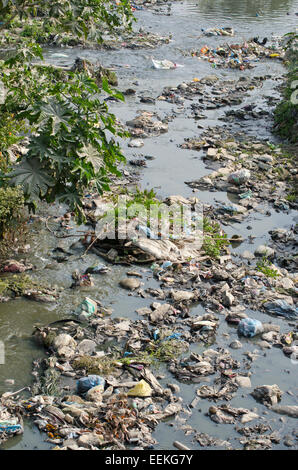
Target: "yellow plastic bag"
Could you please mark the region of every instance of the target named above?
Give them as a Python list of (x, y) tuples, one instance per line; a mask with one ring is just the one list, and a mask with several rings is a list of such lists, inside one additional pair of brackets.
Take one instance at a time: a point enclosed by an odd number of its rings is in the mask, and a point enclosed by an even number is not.
[(144, 380), (141, 380), (139, 383), (128, 392), (128, 396), (139, 397), (148, 397), (152, 395), (152, 390), (148, 383)]

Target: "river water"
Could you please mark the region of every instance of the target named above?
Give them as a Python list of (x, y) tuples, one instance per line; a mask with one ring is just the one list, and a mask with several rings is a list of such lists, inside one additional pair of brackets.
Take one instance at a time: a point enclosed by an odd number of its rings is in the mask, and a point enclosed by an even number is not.
[[(172, 112), (171, 104), (160, 102), (154, 107), (139, 102), (138, 96), (159, 96), (164, 86), (176, 86), (183, 81), (216, 73), (221, 78), (234, 78), (241, 75), (271, 75), (274, 79), (264, 82), (263, 88), (252, 92), (245, 103), (257, 102), (260, 107), (266, 107), (266, 96), (277, 96), (275, 79), (280, 77), (286, 72), (280, 62), (271, 61), (259, 63), (253, 71), (231, 71), (227, 69), (213, 69), (208, 62), (184, 56), (181, 51), (194, 48), (199, 49), (205, 44), (216, 46), (223, 42), (238, 42), (256, 36), (281, 35), (294, 29), (297, 25), (298, 0), (201, 0), (195, 1), (189, 0), (172, 4), (169, 16), (148, 10), (136, 11), (137, 26), (162, 35), (172, 34), (172, 42), (152, 50), (138, 50), (122, 49), (115, 51), (101, 51), (74, 49), (48, 49), (45, 54), (46, 61), (61, 65), (70, 65), (79, 56), (116, 69), (119, 81), (119, 89), (136, 88), (137, 96), (127, 97), (125, 104), (111, 104), (111, 109), (124, 122), (135, 117), (137, 110), (155, 110), (162, 117)], [(20, 299), (0, 305), (0, 339), (5, 345), (5, 364), (0, 366), (0, 393), (9, 390), (16, 390), (32, 383), (31, 362), (44, 354), (35, 344), (31, 337), (34, 324), (45, 324), (68, 316), (86, 295), (98, 300), (113, 308), (115, 316), (137, 318), (136, 309), (147, 305), (146, 299), (130, 296), (117, 285), (127, 270), (122, 266), (113, 267), (108, 275), (95, 277), (95, 287), (84, 290), (68, 289), (71, 284), (71, 273), (76, 269), (85, 269), (99, 259), (91, 253), (81, 260), (79, 250), (65, 263), (53, 263), (52, 251), (57, 245), (57, 240), (45, 227), (43, 222), (31, 219), (29, 227), (31, 235), (29, 241), (32, 249), (26, 258), (37, 267), (35, 277), (40, 277), (51, 285), (55, 284), (66, 288), (55, 306)], [(192, 190), (184, 183), (209, 173), (200, 157), (202, 153), (178, 148), (186, 137), (192, 137), (198, 134), (197, 122), (178, 114), (169, 125), (169, 132), (159, 137), (146, 139), (141, 154), (154, 156), (140, 176), (140, 184), (143, 188), (154, 188), (160, 198), (175, 193), (188, 197), (193, 195)], [(253, 365), (253, 386), (277, 383), (281, 389), (295, 391), (297, 384), (297, 368), (274, 347)], [(293, 211), (288, 214), (271, 210), (271, 216), (264, 218), (259, 213), (242, 224), (225, 228), (229, 236), (238, 233), (245, 238), (253, 232), (255, 246), (267, 241), (269, 229), (280, 227), (289, 227), (298, 216)], [(204, 416), (204, 411), (208, 409), (209, 401), (200, 403), (201, 414), (195, 409), (188, 423), (197, 429), (223, 439), (239, 438), (235, 430), (217, 425)], [(3, 449), (41, 449), (51, 447), (33, 424), (27, 422), (24, 435), (11, 439), (3, 445)], [(171, 422), (160, 424), (155, 433), (159, 449), (172, 449), (173, 440), (181, 440), (192, 448), (199, 448), (198, 444), (193, 445)], [(248, 134), (274, 142), (276, 138), (270, 132), (272, 122), (266, 120), (256, 123), (247, 122), (245, 130)], [(235, 38), (200, 38), (202, 28), (219, 27), (232, 26), (235, 31)], [(174, 70), (154, 70), (151, 66), (151, 56), (157, 59), (165, 58), (185, 66)], [(206, 119), (199, 121), (202, 126), (222, 125), (221, 117), (227, 108), (206, 111)], [(216, 200), (227, 201), (227, 193), (200, 191), (195, 194), (205, 202), (212, 203)], [(232, 400), (232, 406), (256, 407), (256, 403), (249, 395), (243, 394)], [(222, 321), (217, 334), (217, 345), (225, 346), (225, 335), (228, 331), (232, 341), (231, 329)], [(195, 385), (179, 384), (186, 404), (194, 398)], [(143, 270), (146, 287), (156, 285), (149, 270)], [(266, 416), (276, 428), (284, 426), (277, 417), (270, 414)], [(123, 143), (123, 150), (128, 159), (138, 152)], [(296, 397), (289, 394), (284, 399), (284, 404), (297, 404)], [(235, 249), (240, 252), (246, 249), (253, 250), (254, 246), (245, 242)], [(164, 383), (175, 382), (162, 367), (159, 372), (166, 375)], [(249, 352), (254, 349), (253, 341), (243, 341)], [(199, 314), (202, 309), (199, 305), (192, 308), (192, 314)], [(16, 383), (12, 387), (5, 384), (5, 379), (14, 379)], [(51, 207), (50, 213), (63, 212), (63, 208)], [(289, 433), (294, 426), (294, 420), (288, 418)], [(284, 330), (286, 326), (283, 321), (274, 319)], [(268, 316), (260, 314), (258, 318), (268, 322)], [(44, 215), (48, 215), (50, 208), (42, 208)], [(241, 357), (242, 352), (234, 351), (235, 358)], [(248, 221), (254, 231), (247, 230)], [(282, 442), (275, 448), (283, 448)]]

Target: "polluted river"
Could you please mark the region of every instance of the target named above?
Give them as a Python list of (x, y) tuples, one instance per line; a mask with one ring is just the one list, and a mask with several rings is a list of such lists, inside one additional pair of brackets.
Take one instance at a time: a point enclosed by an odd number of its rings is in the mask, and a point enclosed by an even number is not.
[[(177, 194), (184, 201), (200, 200), (208, 214), (214, 214), (231, 243), (216, 261), (190, 259), (182, 261), (153, 260), (144, 264), (113, 263), (79, 240), (91, 229), (86, 225), (77, 226), (73, 220), (63, 219), (67, 207), (41, 205), (37, 213), (26, 222), (26, 249), (9, 257), (35, 267), (28, 275), (50, 287), (57, 286), (58, 296), (55, 302), (41, 302), (22, 297), (0, 304), (0, 338), (5, 348), (5, 364), (0, 365), (0, 394), (31, 387), (36, 377), (36, 362), (54, 356), (32, 336), (36, 325), (42, 334), (48, 334), (47, 326), (65, 319), (78, 321), (75, 311), (87, 297), (99, 303), (98, 310), (106, 321), (119, 321), (130, 342), (130, 329), (136, 327), (135, 344), (142, 323), (154, 342), (165, 328), (169, 336), (176, 333), (177, 349), (180, 340), (189, 347), (170, 360), (152, 362), (149, 367), (159, 385), (148, 381), (154, 390), (165, 389), (166, 403), (159, 397), (158, 406), (180, 405), (179, 412), (169, 412), (152, 424), (150, 439), (146, 430), (144, 440), (131, 432), (128, 448), (174, 449), (173, 442), (178, 441), (190, 449), (294, 449), (297, 445), (297, 323), (295, 259), (295, 238), (298, 219), (294, 204), (289, 204), (284, 192), (284, 180), (267, 178), (270, 165), (275, 166), (282, 142), (272, 133), (274, 108), (280, 98), (280, 89), (286, 70), (281, 60), (272, 52), (280, 37), (297, 27), (298, 0), (241, 1), (235, 0), (190, 0), (138, 5), (134, 13), (137, 19), (133, 29), (143, 36), (145, 30), (161, 39), (154, 44), (125, 44), (106, 50), (85, 49), (77, 47), (50, 47), (45, 50), (45, 62), (61, 67), (71, 67), (78, 58), (115, 70), (118, 80), (118, 89), (125, 94), (125, 102), (108, 99), (109, 108), (121, 123), (131, 123), (139, 115), (165, 125), (137, 134), (138, 125), (127, 125), (133, 136), (120, 143), (128, 164), (123, 167), (123, 178), (117, 183), (120, 188), (137, 186), (143, 191), (153, 189), (159, 201)], [(58, 423), (52, 434), (34, 422), (45, 417), (24, 417), (24, 432), (0, 444), (1, 450), (50, 449), (63, 443), (63, 437), (76, 443), (77, 433), (59, 435)], [(253, 38), (268, 39), (271, 56), (251, 58), (252, 66), (229, 67), (227, 56), (210, 54), (217, 49), (245, 43)], [(57, 356), (63, 372), (60, 384), (65, 394), (74, 395), (76, 380), (84, 373), (62, 368), (70, 361)], [(227, 187), (227, 180), (221, 172), (223, 167), (228, 169), (227, 175), (240, 169), (246, 158), (255, 158), (249, 168), (249, 181)], [(239, 334), (239, 319), (254, 318), (268, 327), (260, 334), (248, 336)], [(99, 263), (107, 266), (106, 272), (92, 275), (92, 285), (74, 285), (73, 272), (82, 273)], [(117, 343), (127, 359), (135, 352), (115, 335), (108, 338), (111, 344)], [(169, 304), (168, 321), (150, 319), (151, 312), (155, 313), (164, 304)], [(140, 412), (154, 415), (154, 395), (146, 413), (140, 404), (143, 398), (136, 398), (134, 405)], [(217, 28), (233, 28), (233, 37), (205, 33)], [(96, 352), (110, 356), (109, 344), (98, 342)], [(136, 280), (136, 288), (126, 289), (119, 283), (124, 279)], [(166, 60), (174, 64), (174, 68), (154, 68), (152, 58), (157, 65)], [(284, 301), (289, 310), (278, 311), (276, 300)], [(68, 323), (55, 323), (57, 327), (69, 334)], [(273, 410), (274, 406), (291, 407), (291, 412)], [(274, 263), (275, 270), (264, 263), (264, 255)], [(128, 378), (117, 373), (115, 380), (127, 382)], [(104, 444), (104, 448), (117, 448), (117, 442)], [(254, 269), (263, 259), (263, 272)], [(21, 399), (29, 399), (31, 393), (25, 390)], [(68, 426), (74, 428), (79, 426), (69, 418)], [(96, 340), (90, 335), (74, 338)], [(205, 363), (206, 372), (197, 368)], [(89, 444), (82, 440), (81, 445), (88, 448)], [(264, 274), (267, 265), (271, 275)], [(139, 380), (132, 375), (131, 382)]]

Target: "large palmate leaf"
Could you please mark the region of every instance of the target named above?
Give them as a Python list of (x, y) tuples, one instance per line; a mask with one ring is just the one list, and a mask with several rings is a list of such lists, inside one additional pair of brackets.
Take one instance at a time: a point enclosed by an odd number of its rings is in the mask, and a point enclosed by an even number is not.
[(37, 156), (41, 161), (44, 160), (51, 161), (57, 163), (59, 171), (61, 170), (64, 163), (68, 162), (68, 158), (66, 155), (66, 150), (61, 149), (57, 150), (51, 148), (51, 140), (49, 136), (45, 136), (41, 135), (42, 136), (36, 136), (32, 137), (29, 148), (28, 156), (32, 158)]
[(71, 114), (69, 110), (64, 106), (53, 99), (51, 99), (48, 103), (44, 104), (41, 108), (40, 116), (43, 123), (47, 123), (49, 119), (51, 121), (51, 125), (52, 129), (51, 135), (55, 135), (59, 131), (61, 126), (65, 128), (66, 130), (70, 131), (69, 118)]
[(84, 145), (80, 152), (78, 152), (79, 156), (86, 159), (86, 161), (91, 163), (93, 167), (95, 172), (97, 173), (103, 165), (103, 160), (98, 151), (96, 148), (89, 144), (88, 145)]
[(10, 182), (13, 185), (18, 186), (22, 186), (25, 194), (30, 200), (34, 200), (37, 197), (43, 196), (48, 191), (49, 187), (53, 186), (55, 182), (42, 165), (38, 159), (29, 159), (25, 158), (23, 161), (16, 166), (14, 171), (9, 174)]

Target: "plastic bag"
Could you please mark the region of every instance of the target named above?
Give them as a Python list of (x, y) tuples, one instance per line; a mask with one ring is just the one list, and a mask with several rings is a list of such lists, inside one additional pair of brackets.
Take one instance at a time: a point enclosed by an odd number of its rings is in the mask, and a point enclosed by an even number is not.
[(139, 397), (148, 397), (152, 395), (152, 390), (150, 386), (145, 380), (141, 380), (139, 383), (128, 392), (128, 396)]
[(238, 334), (250, 338), (255, 336), (258, 334), (262, 333), (264, 329), (262, 324), (259, 320), (248, 318), (244, 318), (239, 322), (238, 327)]
[(80, 394), (84, 394), (86, 393), (92, 388), (101, 384), (104, 390), (105, 383), (105, 379), (100, 376), (96, 375), (88, 375), (90, 376), (80, 378), (77, 382), (77, 392)]
[(97, 303), (93, 300), (87, 297), (86, 297), (82, 303), (81, 303), (79, 308), (76, 313), (79, 314), (84, 313), (87, 315), (85, 316), (90, 316), (96, 313), (97, 311)]
[(291, 305), (285, 301), (281, 299), (279, 299), (274, 301), (265, 303), (264, 308), (271, 313), (277, 315), (288, 317), (290, 318), (298, 315), (298, 308), (294, 306)]
[(228, 178), (228, 182), (234, 184), (240, 185), (248, 181), (251, 175), (249, 170), (245, 169), (241, 169), (241, 170), (231, 173)]

